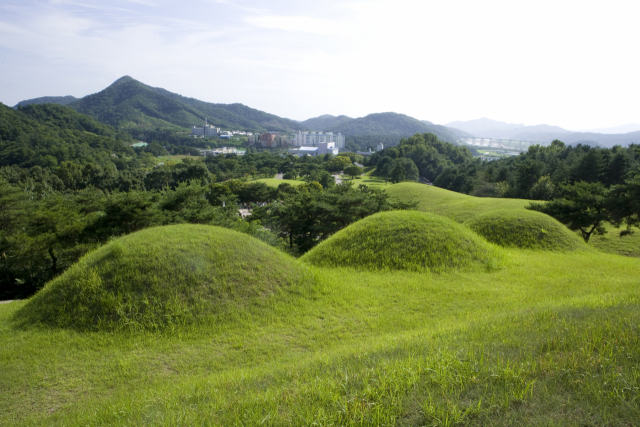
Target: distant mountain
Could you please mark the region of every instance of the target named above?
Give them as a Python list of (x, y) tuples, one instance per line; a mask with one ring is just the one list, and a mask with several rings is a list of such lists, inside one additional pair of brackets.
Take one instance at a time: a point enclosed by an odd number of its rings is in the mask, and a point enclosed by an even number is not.
[(610, 134), (588, 133), (581, 133), (579, 132), (564, 136), (560, 139), (564, 142), (573, 145), (580, 143), (584, 145), (596, 146), (597, 145), (604, 148), (610, 148), (616, 145), (620, 145), (625, 147), (633, 143), (640, 144), (640, 131), (623, 134)]
[(78, 100), (78, 98), (68, 95), (70, 96), (48, 96), (26, 100), (20, 102), (13, 107), (16, 108), (19, 106), (25, 106), (35, 104), (52, 104), (67, 105), (73, 102)]
[(406, 115), (391, 112), (370, 114), (364, 117), (353, 119), (343, 116), (334, 117), (336, 116), (325, 115), (302, 122), (306, 126), (316, 130), (329, 132), (340, 133), (350, 136), (385, 136), (406, 137), (411, 136), (417, 133), (423, 133), (430, 132), (436, 134), (441, 140), (453, 142), (457, 140), (456, 135), (446, 127), (432, 124), (428, 124)]
[(305, 126), (314, 131), (322, 131), (327, 128), (354, 120), (354, 119), (344, 115), (336, 116), (326, 114), (318, 117), (312, 118), (300, 122)]
[(178, 127), (185, 128), (203, 124), (205, 116), (210, 124), (226, 129), (248, 130), (258, 132), (267, 130), (282, 131), (305, 130), (304, 126), (297, 122), (250, 108), (241, 104), (213, 104), (182, 96), (163, 89), (150, 87), (128, 76), (119, 79), (101, 92), (87, 96), (68, 105), (69, 106), (102, 122), (121, 128), (174, 128)]
[(445, 124), (445, 126), (458, 129), (478, 137), (488, 137), (486, 132), (499, 131), (505, 131), (524, 127), (524, 124), (512, 124), (493, 120), (485, 118), (466, 121), (456, 121)]
[(640, 124), (633, 123), (631, 124), (627, 124), (613, 127), (593, 129), (583, 130), (576, 131), (578, 132), (587, 133), (613, 134), (622, 134), (640, 131)]
[[(470, 138), (474, 137), (474, 135), (456, 128), (445, 126), (446, 128), (458, 137)], [(422, 121), (422, 122), (430, 126), (438, 126), (440, 125), (436, 125), (429, 121), (423, 120)]]
[(640, 143), (640, 131), (621, 134), (610, 134), (586, 132), (574, 132), (556, 126), (544, 125), (526, 126), (519, 124), (512, 124), (483, 118), (464, 122), (459, 121), (448, 123), (446, 126), (459, 128), (478, 137), (504, 139), (523, 140), (542, 143), (550, 143), (556, 138), (568, 144), (576, 144), (580, 143), (593, 146), (610, 147), (617, 145), (627, 146), (632, 143)]
[(572, 132), (556, 126), (544, 125), (526, 126), (522, 124), (515, 124), (497, 121), (485, 118), (466, 121), (458, 121), (447, 123), (445, 126), (458, 129), (471, 134), (477, 137), (494, 138), (501, 139), (544, 140), (548, 139), (549, 134), (553, 136), (552, 140), (560, 135), (569, 134)]

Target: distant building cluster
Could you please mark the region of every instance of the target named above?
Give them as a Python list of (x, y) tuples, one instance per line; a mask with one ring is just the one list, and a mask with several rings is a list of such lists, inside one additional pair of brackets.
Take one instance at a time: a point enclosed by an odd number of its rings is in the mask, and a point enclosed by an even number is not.
[(298, 131), (296, 135), (292, 141), (292, 145), (295, 147), (312, 146), (310, 147), (317, 146), (321, 143), (334, 143), (337, 149), (345, 149), (345, 136), (340, 133), (336, 134), (332, 132), (306, 132)]
[(303, 146), (295, 148), (289, 149), (289, 153), (299, 156), (306, 156), (304, 155), (314, 156), (328, 154), (338, 155), (339, 151), (335, 142), (321, 142), (316, 146)]
[[(375, 153), (370, 147), (368, 150), (369, 151), (357, 151), (356, 154), (365, 156), (369, 156)], [(384, 145), (382, 143), (378, 143), (377, 146), (376, 152), (381, 151), (384, 149)]]
[(235, 135), (251, 136), (254, 134), (251, 132), (247, 132), (235, 130), (236, 131), (221, 131), (221, 129), (207, 124), (207, 119), (205, 116), (205, 123), (203, 127), (192, 126), (191, 131), (191, 136), (196, 137), (218, 137), (228, 139), (232, 138)]
[(231, 154), (240, 155), (244, 155), (245, 151), (238, 150), (234, 147), (221, 147), (223, 148), (209, 149), (210, 150), (203, 149), (199, 150), (202, 156), (209, 156), (224, 155)]
[(205, 117), (205, 123), (204, 127), (199, 127), (193, 126), (191, 131), (191, 135), (194, 136), (217, 136), (220, 132), (220, 128), (215, 127), (207, 124), (207, 120)]

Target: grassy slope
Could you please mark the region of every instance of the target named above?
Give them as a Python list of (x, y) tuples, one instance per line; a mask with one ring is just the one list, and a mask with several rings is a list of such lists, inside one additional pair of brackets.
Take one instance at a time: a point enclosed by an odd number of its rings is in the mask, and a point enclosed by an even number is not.
[(477, 215), (488, 212), (498, 210), (518, 210), (522, 209), (529, 204), (529, 200), (515, 199), (485, 198), (478, 198), (432, 186), (414, 183), (405, 182), (387, 187), (387, 191), (394, 199), (419, 201), (418, 209), (424, 211), (433, 213), (449, 217), (459, 222), (463, 222)]
[[(464, 222), (478, 215), (499, 210), (524, 210), (525, 206), (529, 204), (528, 200), (519, 199), (479, 198), (470, 196), (431, 186), (408, 182), (384, 187), (392, 197), (401, 200), (412, 200), (419, 201), (418, 209), (424, 211), (446, 216), (460, 222)], [(640, 231), (620, 238), (619, 231), (611, 226), (607, 226), (609, 232), (604, 236), (593, 236), (590, 240), (589, 245), (603, 252), (629, 256), (640, 257)]]
[(524, 210), (499, 210), (478, 215), (465, 222), (466, 226), (489, 241), (502, 246), (526, 249), (556, 250), (567, 251), (583, 249), (587, 248), (583, 239), (572, 232), (565, 226), (550, 216), (538, 212), (522, 209)]
[(20, 313), (20, 321), (29, 324), (42, 324), (77, 328), (83, 330), (151, 330), (173, 328), (186, 323), (202, 321), (202, 317), (226, 315), (256, 305), (268, 305), (282, 294), (308, 285), (305, 269), (289, 256), (245, 234), (214, 226), (185, 224), (145, 229), (111, 242), (88, 254), (63, 274), (50, 282), (30, 300)]
[(350, 267), (362, 270), (402, 270), (439, 272), (450, 270), (483, 270), (499, 268), (505, 261), (504, 253), (465, 227), (445, 217), (416, 211), (392, 211), (372, 215), (345, 228), (304, 255), (302, 261), (315, 265), (330, 267)]
[(318, 288), (274, 302), (269, 315), (252, 311), (206, 326), (183, 328), (172, 334), (137, 334), (81, 333), (65, 330), (14, 330), (10, 319), (23, 301), (0, 306), (0, 424), (13, 425), (309, 425), (314, 421), (324, 425), (449, 425), (462, 420), (464, 425), (633, 425), (640, 414), (634, 399), (640, 399), (640, 347), (638, 327), (640, 320), (640, 262), (636, 259), (585, 251), (564, 254), (513, 250), (511, 267), (492, 273), (446, 273), (435, 275), (405, 272), (369, 273), (343, 269), (317, 269)]

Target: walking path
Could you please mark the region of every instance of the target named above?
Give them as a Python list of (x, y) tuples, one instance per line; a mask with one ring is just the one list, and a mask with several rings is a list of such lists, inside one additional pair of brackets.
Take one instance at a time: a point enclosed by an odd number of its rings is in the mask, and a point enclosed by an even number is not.
[(3, 301), (0, 301), (0, 304), (10, 303), (14, 301), (15, 300), (7, 300)]
[(279, 179), (282, 180), (283, 178), (283, 173), (278, 173), (277, 175), (276, 173), (275, 179)]
[(335, 175), (331, 175), (335, 178), (335, 183), (337, 184), (341, 184), (342, 182), (342, 178), (341, 180), (340, 175), (336, 174)]

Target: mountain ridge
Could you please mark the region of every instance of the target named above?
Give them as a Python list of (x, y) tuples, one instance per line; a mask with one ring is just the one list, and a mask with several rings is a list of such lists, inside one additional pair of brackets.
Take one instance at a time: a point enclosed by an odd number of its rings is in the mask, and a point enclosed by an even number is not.
[(20, 106), (25, 106), (34, 104), (38, 105), (43, 104), (50, 104), (67, 105), (80, 99), (70, 95), (65, 96), (46, 96), (25, 100), (19, 102), (12, 108), (16, 108)]

